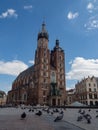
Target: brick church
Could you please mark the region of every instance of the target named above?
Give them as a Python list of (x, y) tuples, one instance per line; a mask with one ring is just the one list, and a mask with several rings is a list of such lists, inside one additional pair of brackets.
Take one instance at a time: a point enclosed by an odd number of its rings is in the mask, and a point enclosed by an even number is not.
[(56, 40), (55, 43), (54, 49), (50, 51), (48, 47), (49, 37), (48, 33), (45, 26), (45, 22), (44, 24), (43, 22), (41, 31), (38, 33), (37, 42), (37, 48), (35, 52), (35, 61), (34, 65), (33, 65), (19, 74), (16, 78), (12, 84), (12, 88), (8, 93), (7, 103), (18, 104), (22, 104), (22, 103), (26, 104), (30, 104), (34, 105), (38, 104), (42, 105), (59, 106), (64, 105), (66, 99), (65, 98), (66, 93), (65, 73), (65, 60), (64, 51), (59, 45), (59, 40)]

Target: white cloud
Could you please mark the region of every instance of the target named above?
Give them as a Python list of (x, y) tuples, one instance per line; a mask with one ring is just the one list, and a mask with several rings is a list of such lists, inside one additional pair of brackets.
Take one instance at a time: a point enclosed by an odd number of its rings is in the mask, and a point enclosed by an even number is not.
[(68, 86), (66, 86), (66, 90), (74, 89), (75, 84), (71, 84)]
[(89, 0), (86, 8), (89, 14), (90, 13), (89, 15), (88, 13), (88, 17), (90, 18), (88, 18), (86, 24), (85, 22), (84, 27), (88, 30), (86, 31), (91, 31), (97, 29), (98, 29), (98, 13), (97, 15), (98, 9), (98, 4), (96, 0)]
[(98, 59), (86, 59), (82, 57), (77, 57), (72, 61), (71, 65), (71, 69), (67, 74), (67, 79), (70, 80), (80, 80), (85, 77), (91, 76), (95, 76), (98, 77)]
[(88, 21), (84, 26), (87, 30), (91, 30), (98, 29), (98, 15), (97, 15), (90, 17)]
[(35, 63), (34, 60), (30, 60), (29, 62), (30, 64), (34, 64)]
[(31, 5), (25, 5), (24, 8), (26, 10), (30, 10), (34, 7)]
[(87, 8), (87, 10), (91, 10), (95, 8), (94, 7), (93, 3), (89, 2), (91, 3), (88, 3)]
[(28, 68), (28, 66), (24, 63), (22, 61), (16, 60), (12, 60), (14, 61), (3, 62), (5, 61), (0, 61), (0, 74), (5, 74), (17, 76), (19, 73)]
[(76, 13), (69, 12), (67, 16), (68, 19), (71, 20), (76, 18), (80, 15), (79, 14), (78, 12), (74, 12)]
[(14, 9), (8, 9), (7, 11), (2, 13), (0, 16), (0, 18), (4, 18), (13, 17), (17, 18), (18, 16), (18, 15)]

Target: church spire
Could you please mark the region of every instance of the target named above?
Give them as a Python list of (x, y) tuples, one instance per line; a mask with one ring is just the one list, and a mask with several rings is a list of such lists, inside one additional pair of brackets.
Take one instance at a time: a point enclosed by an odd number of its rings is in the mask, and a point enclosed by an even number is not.
[(46, 32), (46, 27), (44, 26), (46, 26), (44, 21), (43, 20), (42, 27), (42, 32)]
[(40, 38), (44, 38), (48, 40), (49, 40), (49, 36), (47, 31), (46, 28), (45, 22), (42, 23), (42, 28), (40, 32), (38, 34), (38, 41)]

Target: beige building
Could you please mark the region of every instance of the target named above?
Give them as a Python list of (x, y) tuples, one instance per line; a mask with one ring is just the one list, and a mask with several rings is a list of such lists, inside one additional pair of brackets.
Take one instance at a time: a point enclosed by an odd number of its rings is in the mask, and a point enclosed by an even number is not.
[(94, 77), (95, 76), (91, 77), (88, 76), (88, 78), (85, 78), (79, 82), (75, 85), (76, 92), (76, 96), (77, 100), (78, 101), (84, 104), (91, 105), (97, 105), (98, 107), (98, 87), (97, 80), (98, 78)]
[(6, 98), (7, 100), (6, 93), (4, 91), (0, 91), (0, 105), (5, 105), (6, 103)]
[(25, 103), (26, 104), (38, 104), (45, 105), (43, 104), (50, 105), (63, 105), (65, 100), (65, 94), (66, 90), (65, 85), (65, 56), (64, 51), (59, 45), (59, 40), (56, 40), (53, 50), (49, 50), (48, 45), (49, 40), (49, 36), (47, 31), (45, 27), (45, 22), (44, 24), (43, 22), (41, 31), (38, 33), (37, 42), (37, 48), (35, 52), (35, 61), (34, 65), (33, 65), (26, 70), (20, 73), (14, 81), (12, 85), (12, 89), (8, 92), (8, 97), (7, 101), (8, 103), (17, 104)]
[(71, 90), (67, 90), (66, 93), (67, 100), (66, 104), (69, 105), (73, 103), (76, 99), (75, 93), (75, 89), (69, 89)]

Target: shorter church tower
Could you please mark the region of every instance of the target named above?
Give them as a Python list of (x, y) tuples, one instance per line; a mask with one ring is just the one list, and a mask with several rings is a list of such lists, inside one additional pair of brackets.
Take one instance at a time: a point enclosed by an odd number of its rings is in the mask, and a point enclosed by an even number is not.
[[(59, 45), (59, 40), (57, 39), (55, 43), (55, 47), (54, 48), (51, 52), (51, 68), (54, 68), (55, 77), (54, 79), (56, 80), (52, 80), (51, 84), (52, 86), (52, 90), (55, 91), (55, 94), (52, 94), (51, 99), (52, 105), (60, 105), (64, 104), (65, 100), (65, 83), (66, 85), (65, 80), (65, 56), (64, 51)], [(50, 74), (52, 74), (51, 76), (53, 79), (53, 72)]]

